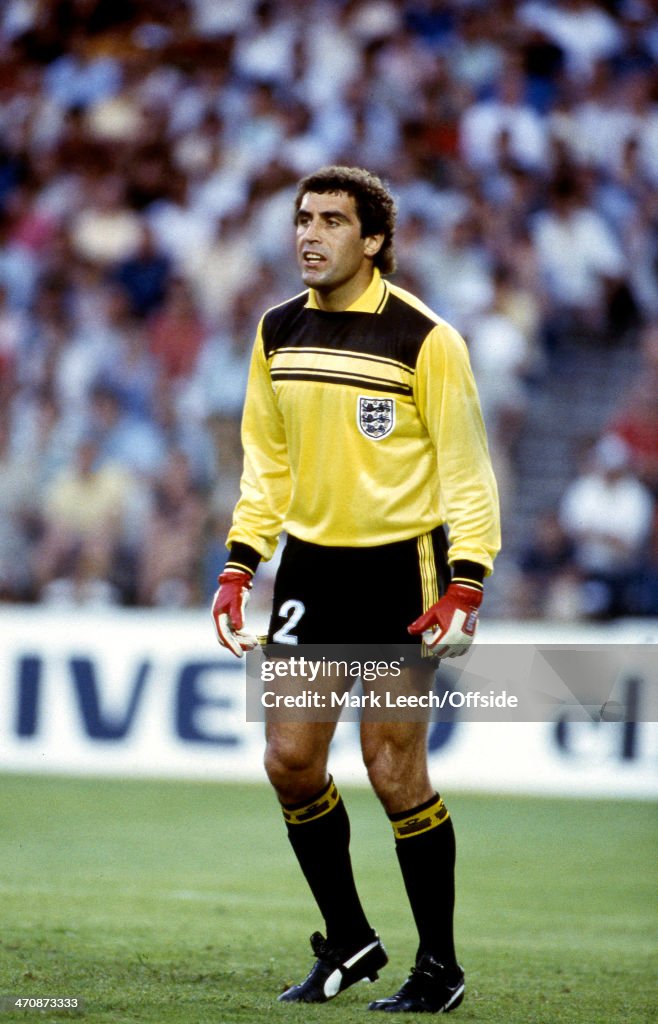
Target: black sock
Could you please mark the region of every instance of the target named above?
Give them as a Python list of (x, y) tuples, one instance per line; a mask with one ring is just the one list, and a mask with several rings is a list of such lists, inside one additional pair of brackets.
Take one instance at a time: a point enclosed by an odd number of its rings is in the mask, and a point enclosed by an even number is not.
[(453, 930), (454, 903), (455, 899), (454, 874), (456, 847), (452, 822), (441, 797), (437, 794), (425, 803), (402, 813), (389, 816), (394, 830), (397, 854), (411, 908), (419, 935), (418, 955), (428, 953), (445, 965), (454, 965), (456, 961)]
[(350, 828), (347, 812), (335, 785), (331, 778), (329, 784), (313, 798), (301, 804), (282, 807), (287, 826), (289, 840), (326, 924), (327, 940), (333, 945), (350, 949), (371, 940), (372, 930), (366, 918), (355, 886), (349, 850)]

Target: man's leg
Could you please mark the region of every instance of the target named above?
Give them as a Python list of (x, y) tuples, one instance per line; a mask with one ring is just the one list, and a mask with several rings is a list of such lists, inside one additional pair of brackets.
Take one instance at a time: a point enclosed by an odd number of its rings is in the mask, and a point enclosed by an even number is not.
[(349, 849), (350, 831), (348, 815), (337, 789), (327, 770), (328, 751), (336, 723), (293, 723), (271, 722), (267, 725), (266, 772), (280, 800), (290, 842), (325, 922), (327, 934), (326, 939), (316, 933), (310, 940), (318, 961), (306, 981), (289, 989), (280, 997), (285, 1001), (324, 1001), (363, 977), (375, 978), (387, 959), (384, 949), (365, 916), (355, 885)]
[(463, 994), (463, 973), (456, 960), (453, 932), (454, 901), (455, 837), (451, 818), (439, 795), (431, 785), (427, 763), (427, 722), (412, 721), (384, 722), (364, 720), (361, 726), (361, 740), (364, 759), (372, 786), (387, 812), (393, 828), (397, 854), (407, 894), (419, 937), (416, 965), (410, 978), (395, 996), (372, 1003), (370, 1009), (446, 1012), (460, 1004)]
[(360, 940), (370, 935), (371, 930), (361, 906), (354, 881), (349, 850), (350, 836), (349, 818), (341, 797), (327, 770), (328, 749), (335, 729), (335, 723), (300, 722), (296, 723), (270, 723), (267, 728), (266, 771), (281, 803), (289, 839), (326, 924), (328, 941), (337, 945)]

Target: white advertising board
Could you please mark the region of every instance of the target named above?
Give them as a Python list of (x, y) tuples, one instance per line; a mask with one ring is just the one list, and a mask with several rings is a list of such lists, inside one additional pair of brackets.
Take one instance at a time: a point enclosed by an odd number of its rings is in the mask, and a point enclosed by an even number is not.
[[(246, 721), (244, 666), (216, 644), (209, 615), (203, 612), (100, 611), (6, 608), (0, 611), (0, 771), (66, 773), (211, 779), (262, 779), (263, 723)], [(639, 721), (583, 721), (499, 722), (461, 721), (457, 714), (454, 721), (433, 723), (430, 734), (430, 756), (434, 781), (441, 789), (653, 798), (658, 796), (658, 725)], [(490, 643), (557, 643), (653, 643), (644, 624), (566, 634), (563, 629), (489, 624), (480, 635)], [(357, 722), (339, 724), (332, 753), (332, 769), (342, 784), (366, 782), (359, 754)], [(655, 671), (641, 685), (658, 687), (658, 645)]]

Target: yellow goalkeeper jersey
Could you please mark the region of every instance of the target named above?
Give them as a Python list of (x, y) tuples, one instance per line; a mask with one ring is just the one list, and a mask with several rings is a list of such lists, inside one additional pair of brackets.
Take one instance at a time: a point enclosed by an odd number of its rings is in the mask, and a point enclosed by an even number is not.
[(327, 546), (371, 546), (409, 539), (446, 523), (449, 537), (449, 562), (465, 559), (482, 564), (489, 573), (500, 544), (498, 498), (477, 394), (465, 343), (458, 333), (411, 294), (382, 279), (377, 269), (367, 290), (344, 312), (325, 312), (319, 308), (311, 289), (269, 310), (260, 321), (253, 351), (242, 423), (244, 470), (228, 544), (247, 543), (265, 559), (271, 558), (283, 529), (301, 540)]

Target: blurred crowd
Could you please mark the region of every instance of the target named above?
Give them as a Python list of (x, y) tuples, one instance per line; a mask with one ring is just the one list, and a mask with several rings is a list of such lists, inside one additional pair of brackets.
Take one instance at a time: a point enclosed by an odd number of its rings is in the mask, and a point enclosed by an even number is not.
[(518, 617), (603, 620), (631, 615), (658, 617), (658, 325), (650, 325), (640, 337), (638, 368), (629, 387), (622, 391), (598, 437), (585, 448), (575, 477), (569, 482), (558, 505), (540, 517), (534, 536), (519, 552), (515, 610)]
[(325, 163), (360, 164), (384, 176), (399, 204), (397, 283), (414, 291), (462, 332), (468, 341), (503, 493), (514, 494), (514, 455), (533, 395), (559, 369), (570, 344), (631, 347), (639, 376), (555, 509), (518, 551), (508, 536), (508, 554), (518, 558), (514, 583), (529, 614), (591, 616), (658, 613), (658, 21), (648, 0), (213, 0), (6, 0), (0, 9), (0, 600), (186, 607), (204, 603), (225, 560), (224, 540), (240, 474), (239, 421), (252, 340), (260, 313), (300, 289), (292, 248), (291, 200), (297, 178)]

